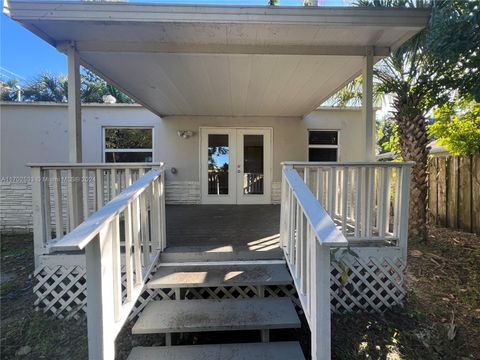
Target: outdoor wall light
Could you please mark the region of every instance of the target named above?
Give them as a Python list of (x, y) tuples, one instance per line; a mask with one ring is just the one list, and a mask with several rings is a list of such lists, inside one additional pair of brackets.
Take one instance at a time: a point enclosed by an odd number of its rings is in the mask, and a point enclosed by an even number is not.
[(184, 139), (187, 139), (193, 136), (194, 134), (194, 132), (190, 130), (179, 130), (177, 133), (178, 136)]

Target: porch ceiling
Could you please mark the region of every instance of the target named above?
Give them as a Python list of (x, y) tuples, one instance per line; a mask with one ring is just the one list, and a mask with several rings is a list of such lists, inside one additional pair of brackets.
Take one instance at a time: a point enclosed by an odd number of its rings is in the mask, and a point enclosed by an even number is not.
[(83, 65), (97, 73), (159, 115), (207, 115), (300, 116), (308, 113), (360, 72), (367, 47), (372, 48), (378, 61), (424, 27), (429, 17), (429, 11), (410, 9), (334, 8), (205, 6), (90, 2), (46, 2), (45, 1), (5, 1), (4, 12), (63, 52), (69, 41), (75, 42)]

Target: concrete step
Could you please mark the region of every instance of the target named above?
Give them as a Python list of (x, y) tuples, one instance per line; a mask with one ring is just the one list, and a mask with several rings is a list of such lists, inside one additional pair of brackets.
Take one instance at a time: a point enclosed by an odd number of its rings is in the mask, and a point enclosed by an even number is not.
[(305, 358), (298, 342), (274, 342), (272, 343), (255, 343), (233, 344), (210, 345), (173, 346), (161, 347), (135, 347), (130, 354), (127, 360), (152, 360), (156, 359), (169, 360), (234, 360), (304, 360)]
[(252, 298), (250, 299), (196, 300), (163, 300), (150, 302), (139, 317), (132, 330), (132, 334), (170, 333), (239, 330), (299, 328), (301, 324), (293, 304), (289, 298)]
[(173, 265), (161, 266), (147, 285), (150, 288), (178, 288), (201, 287), (230, 286), (239, 286), (288, 285), (293, 282), (285, 264), (268, 263), (258, 264), (249, 263), (234, 265), (210, 262), (200, 265)]
[(160, 262), (180, 262), (203, 261), (237, 261), (260, 260), (284, 260), (283, 252), (277, 245), (269, 247), (261, 248), (254, 248), (246, 246), (237, 246), (233, 248), (229, 246), (220, 247), (200, 246), (189, 246), (167, 247), (160, 257)]

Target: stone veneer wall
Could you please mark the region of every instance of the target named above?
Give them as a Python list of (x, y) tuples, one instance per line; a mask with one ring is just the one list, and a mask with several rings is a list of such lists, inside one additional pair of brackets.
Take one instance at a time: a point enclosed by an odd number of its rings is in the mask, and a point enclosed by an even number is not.
[(22, 233), (31, 232), (33, 228), (32, 207), (32, 201), (31, 184), (27, 183), (20, 183), (5, 181), (0, 182), (0, 233)]
[(188, 181), (182, 182), (180, 181), (170, 182), (169, 183), (167, 179), (166, 190), (166, 204), (200, 204), (200, 186), (199, 182), (193, 181)]
[(271, 200), (272, 204), (280, 204), (281, 200), (281, 182), (272, 182), (271, 191)]
[[(4, 234), (13, 233), (27, 233), (32, 232), (33, 228), (32, 209), (32, 201), (31, 184), (2, 181), (0, 184), (0, 233)], [(200, 187), (199, 182), (171, 182), (166, 184), (166, 204), (196, 204), (200, 203)]]

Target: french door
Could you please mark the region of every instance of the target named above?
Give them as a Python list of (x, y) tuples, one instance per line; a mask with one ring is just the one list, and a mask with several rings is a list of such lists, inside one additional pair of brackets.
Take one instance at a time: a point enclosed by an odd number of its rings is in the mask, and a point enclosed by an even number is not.
[(272, 136), (272, 129), (262, 128), (201, 128), (200, 155), (201, 164), (200, 170), (202, 197), (202, 203), (207, 204), (267, 204), (271, 202), (271, 182), (272, 162), (271, 158)]

